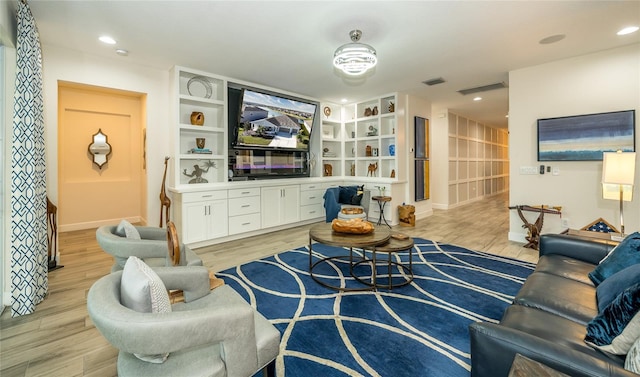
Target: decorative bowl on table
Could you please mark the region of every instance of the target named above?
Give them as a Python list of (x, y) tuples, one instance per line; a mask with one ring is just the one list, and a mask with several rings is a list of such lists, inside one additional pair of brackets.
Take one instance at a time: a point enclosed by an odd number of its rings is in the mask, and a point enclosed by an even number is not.
[(363, 213), (363, 208), (357, 207), (349, 207), (347, 208), (343, 208), (341, 209), (341, 213), (348, 215), (364, 214)]
[(359, 234), (367, 234), (373, 232), (374, 228), (373, 224), (361, 218), (357, 218), (353, 219), (346, 220), (338, 219), (334, 219), (332, 222), (332, 230), (338, 233)]

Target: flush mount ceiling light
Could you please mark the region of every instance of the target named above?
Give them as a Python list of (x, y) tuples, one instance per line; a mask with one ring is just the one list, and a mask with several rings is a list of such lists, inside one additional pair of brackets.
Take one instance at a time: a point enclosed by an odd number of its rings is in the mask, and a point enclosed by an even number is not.
[(109, 36), (103, 35), (104, 36), (100, 36), (99, 39), (100, 41), (107, 44), (114, 45), (116, 44), (116, 42), (113, 38)]
[(617, 32), (617, 35), (625, 35), (633, 33), (639, 30), (640, 28), (637, 26), (628, 26), (630, 27), (626, 27)]
[(342, 45), (334, 52), (333, 65), (348, 75), (355, 76), (363, 74), (377, 64), (377, 57), (376, 50), (368, 44), (358, 43), (363, 33), (359, 30), (353, 30), (349, 33), (352, 42)]

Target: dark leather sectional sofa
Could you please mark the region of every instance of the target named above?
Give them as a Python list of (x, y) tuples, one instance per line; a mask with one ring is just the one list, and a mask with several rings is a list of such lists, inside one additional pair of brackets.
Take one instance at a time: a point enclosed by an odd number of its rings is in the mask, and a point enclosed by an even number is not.
[(591, 347), (584, 342), (587, 323), (597, 315), (596, 289), (587, 275), (615, 245), (611, 242), (591, 240), (565, 235), (543, 235), (540, 240), (540, 257), (535, 271), (530, 275), (510, 306), (505, 312), (499, 324), (480, 322), (472, 324), (470, 328), (472, 366), (471, 377), (494, 377), (507, 376), (516, 352), (570, 376), (639, 376), (624, 369), (624, 357), (609, 356)]

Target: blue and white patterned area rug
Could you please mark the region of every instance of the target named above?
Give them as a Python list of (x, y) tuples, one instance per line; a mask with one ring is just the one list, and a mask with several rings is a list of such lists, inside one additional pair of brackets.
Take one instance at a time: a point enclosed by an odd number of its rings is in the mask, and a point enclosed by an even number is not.
[[(281, 377), (312, 376), (468, 376), (470, 369), (470, 350), (468, 325), (476, 321), (497, 322), (527, 277), (535, 269), (533, 264), (427, 240), (416, 238), (413, 257), (414, 280), (411, 284), (391, 290), (384, 289), (360, 292), (339, 292), (323, 287), (310, 277), (308, 248), (303, 247), (217, 273), (279, 329), (282, 335), (281, 351), (276, 361), (277, 375)], [(332, 286), (364, 287), (350, 276), (347, 263), (335, 260), (330, 263), (321, 263), (314, 270), (314, 274)], [(314, 262), (323, 257), (350, 254), (346, 249), (314, 244)], [(355, 275), (370, 276), (371, 268), (364, 263), (353, 270)], [(408, 262), (408, 252), (395, 254), (395, 261)], [(398, 284), (405, 277), (395, 268), (394, 281)], [(377, 267), (378, 274), (387, 274), (387, 265)]]

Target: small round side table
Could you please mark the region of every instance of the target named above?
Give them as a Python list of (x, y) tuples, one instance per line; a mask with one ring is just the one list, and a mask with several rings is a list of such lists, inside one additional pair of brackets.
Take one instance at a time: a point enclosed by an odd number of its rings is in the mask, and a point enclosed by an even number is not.
[(376, 201), (378, 203), (380, 211), (379, 219), (378, 220), (377, 225), (381, 225), (383, 221), (388, 227), (391, 227), (388, 223), (386, 219), (384, 214), (384, 210), (386, 203), (391, 201), (393, 197), (387, 196), (373, 196), (372, 199)]

